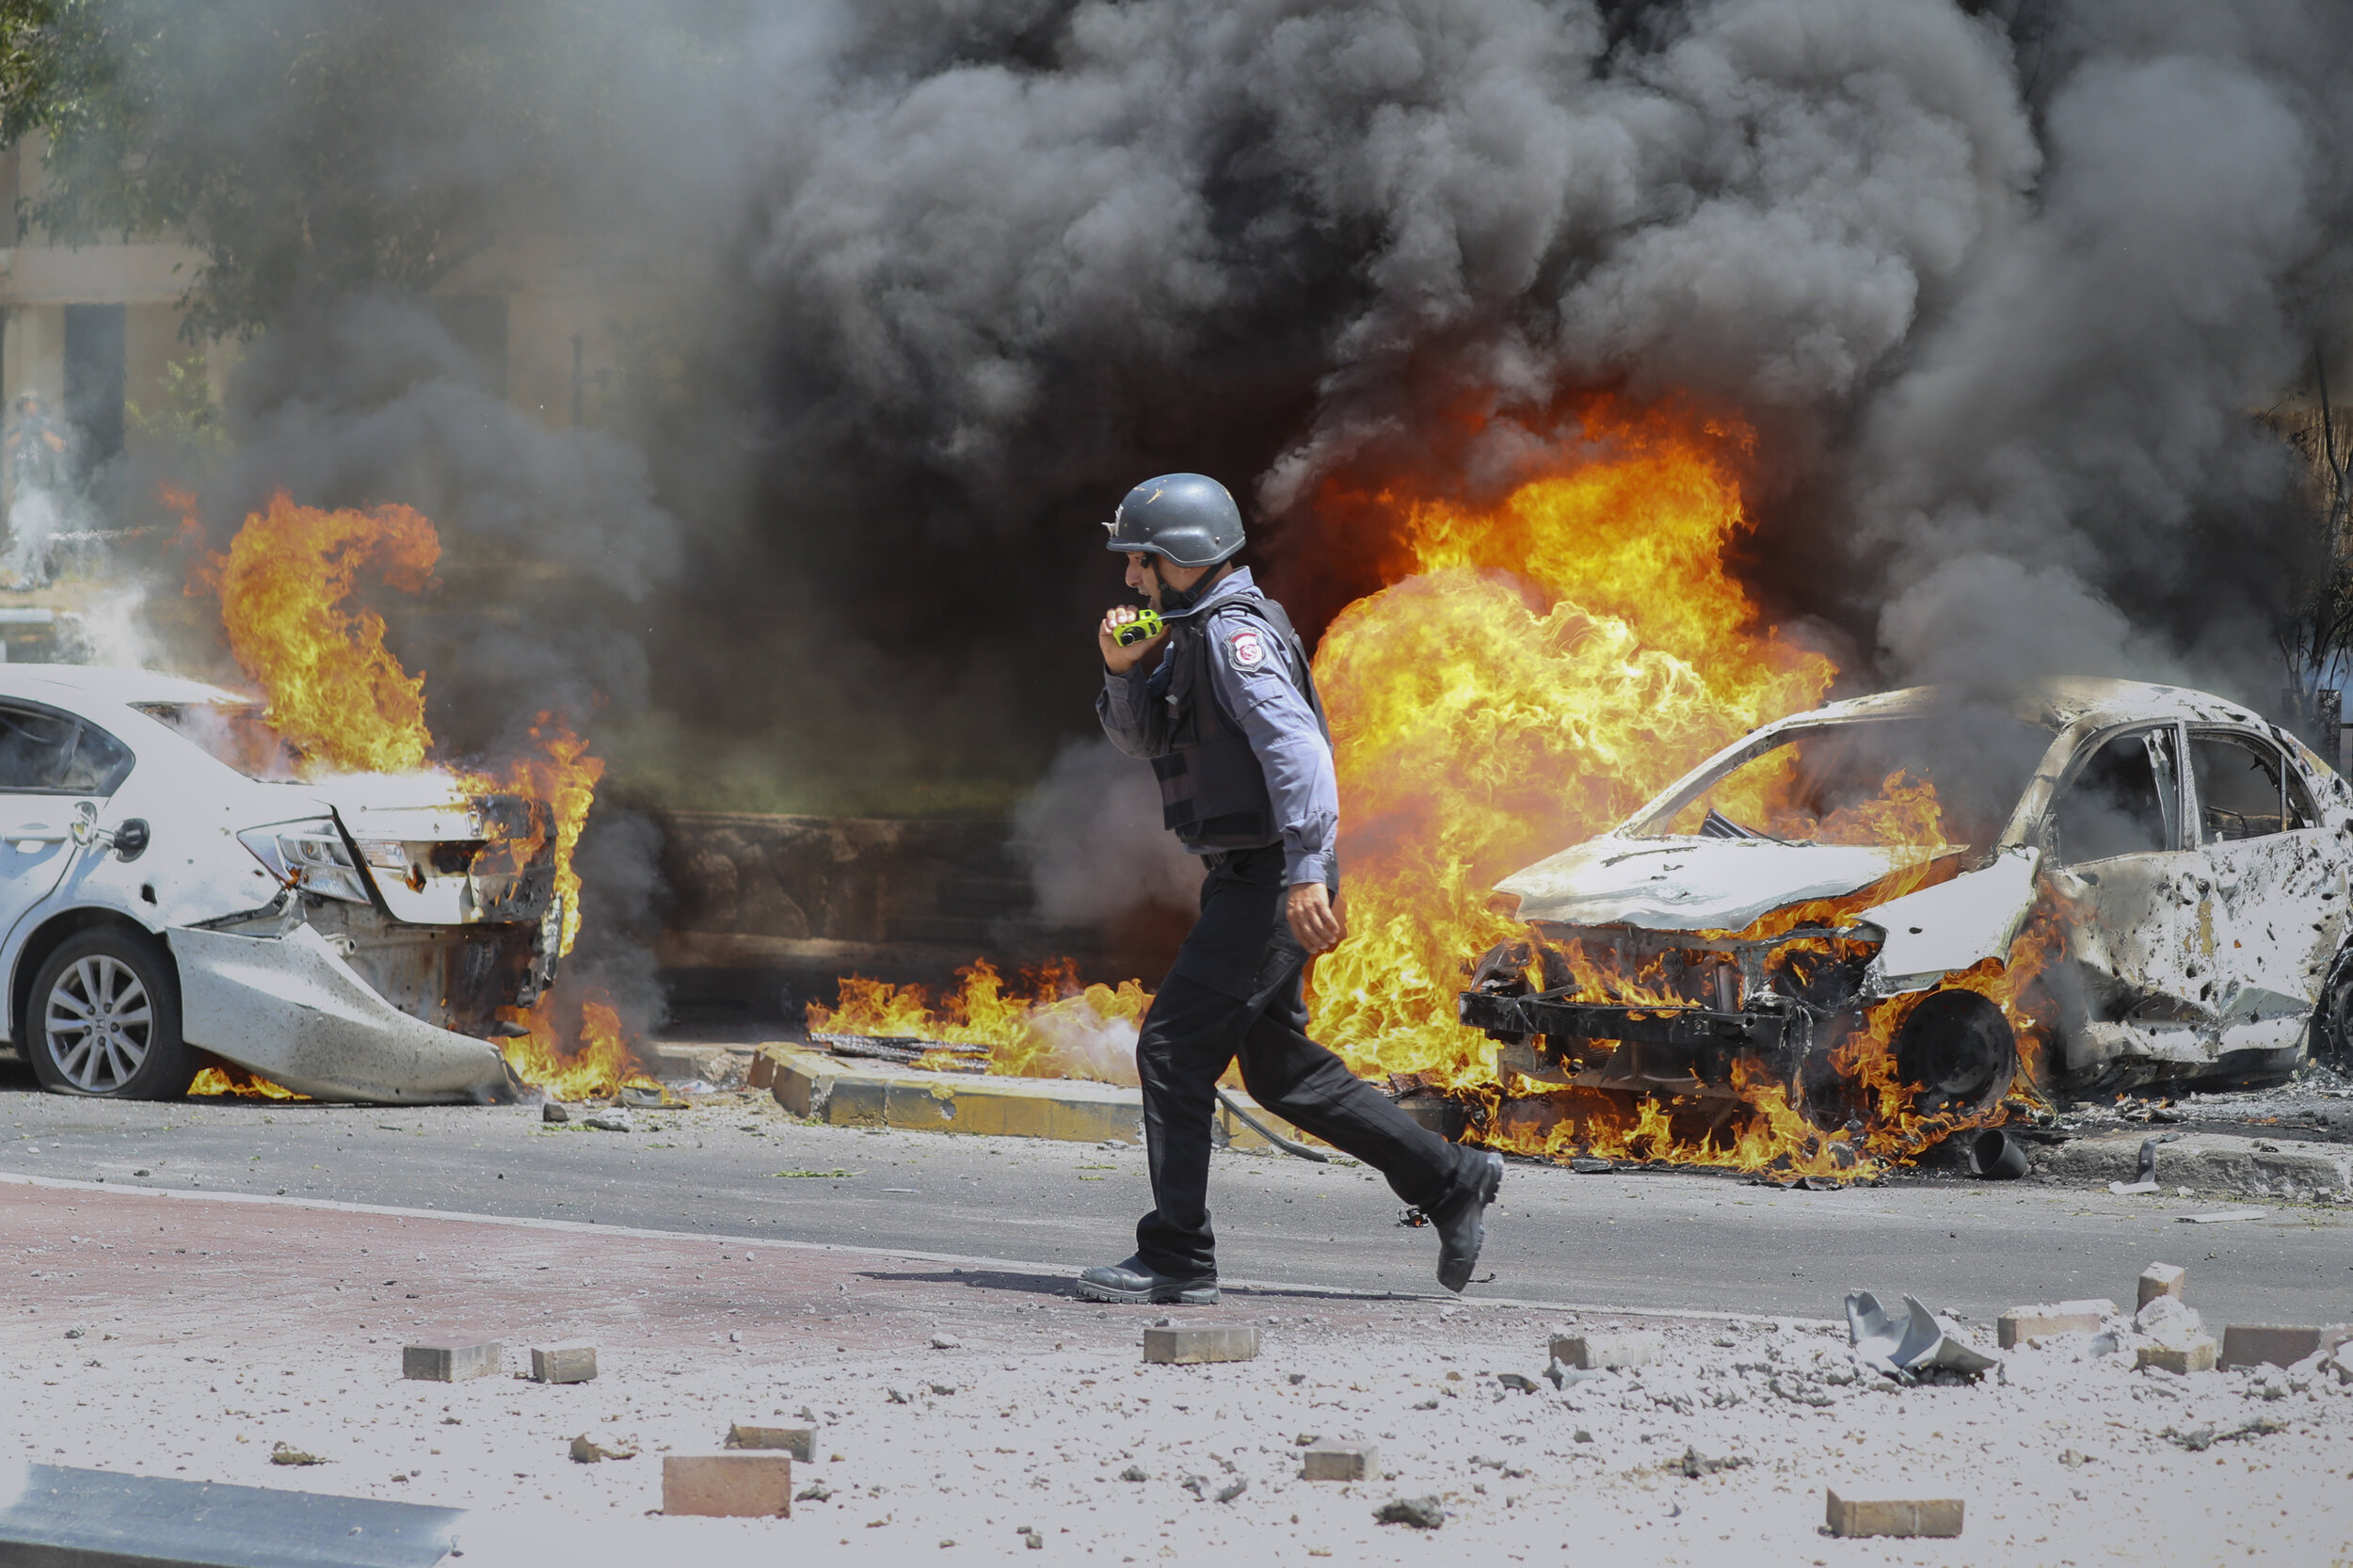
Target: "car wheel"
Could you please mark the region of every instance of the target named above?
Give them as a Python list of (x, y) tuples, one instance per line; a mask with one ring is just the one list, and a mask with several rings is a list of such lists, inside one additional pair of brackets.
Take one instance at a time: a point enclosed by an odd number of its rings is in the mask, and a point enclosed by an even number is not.
[(2307, 1052), (2312, 1059), (2341, 1073), (2353, 1072), (2353, 949), (2339, 955), (2327, 978), (2312, 1017)]
[(2020, 1065), (2014, 1032), (1997, 1006), (1977, 993), (1957, 990), (1933, 992), (1911, 1010), (1895, 1043), (1896, 1070), (1902, 1081), (1920, 1089), (1913, 1108), (1922, 1114), (1948, 1113), (1969, 1116), (1992, 1110), (2009, 1091)]
[(166, 952), (151, 938), (103, 926), (67, 937), (40, 968), (29, 995), (22, 1037), (37, 1079), (48, 1091), (69, 1095), (128, 1099), (171, 1098), (185, 1093), (198, 1070), (195, 1055), (182, 1041), (175, 973)]

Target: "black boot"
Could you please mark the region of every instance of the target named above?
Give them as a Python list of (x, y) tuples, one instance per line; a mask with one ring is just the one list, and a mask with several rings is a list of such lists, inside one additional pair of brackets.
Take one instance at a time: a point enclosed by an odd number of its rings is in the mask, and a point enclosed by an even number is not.
[(1090, 1268), (1080, 1274), (1075, 1288), (1080, 1299), (1107, 1303), (1169, 1304), (1217, 1304), (1221, 1298), (1215, 1276), (1183, 1278), (1159, 1273), (1135, 1255), (1120, 1264)]
[(1500, 1156), (1491, 1151), (1481, 1154), (1466, 1183), (1454, 1195), (1425, 1212), (1439, 1236), (1441, 1251), (1437, 1271), (1438, 1281), (1450, 1291), (1460, 1293), (1468, 1283), (1483, 1244), (1483, 1208), (1496, 1200), (1504, 1169)]

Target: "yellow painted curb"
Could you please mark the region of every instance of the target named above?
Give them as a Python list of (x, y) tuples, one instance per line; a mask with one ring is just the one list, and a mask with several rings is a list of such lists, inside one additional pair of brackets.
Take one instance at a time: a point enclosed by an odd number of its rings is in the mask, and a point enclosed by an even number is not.
[[(787, 1111), (828, 1124), (1098, 1143), (1112, 1139), (1143, 1143), (1141, 1091), (1135, 1088), (1084, 1081), (958, 1075), (851, 1061), (794, 1047), (770, 1045), (762, 1052), (774, 1062), (772, 1094)], [(1219, 1106), (1212, 1134), (1221, 1146), (1268, 1152), (1273, 1145)], [(1317, 1143), (1241, 1093), (1228, 1090), (1236, 1100), (1288, 1139)]]

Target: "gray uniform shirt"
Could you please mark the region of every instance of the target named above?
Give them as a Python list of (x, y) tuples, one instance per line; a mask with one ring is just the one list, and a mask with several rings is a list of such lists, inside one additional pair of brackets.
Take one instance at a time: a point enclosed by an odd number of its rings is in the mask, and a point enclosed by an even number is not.
[[(1215, 584), (1193, 612), (1210, 644), (1209, 668), (1216, 696), (1245, 736), (1262, 769), (1286, 863), (1287, 885), (1335, 881), (1338, 805), (1333, 756), (1311, 707), (1290, 675), (1289, 657), (1262, 620), (1240, 609), (1219, 610), (1219, 603), (1254, 587), (1249, 568), (1241, 568)], [(1130, 756), (1150, 760), (1173, 750), (1165, 695), (1168, 675), (1164, 658), (1148, 674), (1142, 663), (1124, 675), (1108, 672), (1096, 709), (1112, 744)]]

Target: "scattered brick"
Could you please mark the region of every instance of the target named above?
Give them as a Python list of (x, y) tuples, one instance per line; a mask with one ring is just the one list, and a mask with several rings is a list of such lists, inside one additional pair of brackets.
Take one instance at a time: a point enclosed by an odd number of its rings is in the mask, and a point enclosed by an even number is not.
[(755, 1054), (748, 1066), (745, 1082), (749, 1089), (772, 1089), (775, 1085), (776, 1063), (774, 1057), (762, 1051)]
[(2186, 1273), (2183, 1267), (2162, 1263), (2154, 1263), (2138, 1275), (2137, 1311), (2161, 1296), (2182, 1297)]
[(542, 1122), (548, 1124), (565, 1124), (570, 1121), (570, 1113), (568, 1108), (560, 1102), (551, 1100), (542, 1105)]
[(1309, 1480), (1356, 1481), (1375, 1478), (1379, 1472), (1378, 1448), (1369, 1443), (1345, 1443), (1319, 1441), (1307, 1448), (1304, 1455), (1304, 1479)]
[(2153, 1368), (2182, 1375), (2214, 1370), (2217, 1363), (2217, 1346), (2210, 1336), (2199, 1336), (2185, 1345), (2157, 1344), (2139, 1347), (2137, 1352), (2136, 1363), (2137, 1368)]
[(403, 1346), (403, 1378), (410, 1380), (455, 1382), (496, 1374), (501, 1368), (504, 1348), (499, 1342), (469, 1343), (451, 1341), (432, 1341)]
[(593, 1345), (582, 1340), (533, 1347), (529, 1351), (531, 1379), (548, 1384), (568, 1384), (593, 1381), (598, 1375), (597, 1351)]
[(1826, 1522), (1831, 1534), (1843, 1538), (1880, 1537), (1954, 1538), (1962, 1534), (1964, 1507), (1962, 1499), (1877, 1496), (1844, 1495), (1833, 1489), (1826, 1489)]
[(1644, 1334), (1595, 1336), (1552, 1336), (1549, 1345), (1553, 1361), (1576, 1369), (1588, 1370), (1642, 1366), (1655, 1361), (1664, 1347), (1659, 1336)]
[(2353, 1336), (2353, 1329), (2343, 1325), (2329, 1326), (2232, 1324), (2225, 1327), (2219, 1364), (2224, 1368), (2249, 1367), (2267, 1364), (2285, 1368), (2316, 1354), (2331, 1352)]
[(769, 1427), (736, 1423), (731, 1426), (726, 1443), (728, 1449), (784, 1450), (804, 1463), (814, 1462), (814, 1429), (807, 1427)]
[(2103, 1299), (2013, 1307), (1997, 1319), (1997, 1343), (2006, 1350), (2026, 1341), (2075, 1332), (2097, 1332), (2105, 1319), (2119, 1312), (2115, 1303)]
[(1196, 1325), (1146, 1328), (1144, 1335), (1144, 1360), (1156, 1364), (1198, 1364), (1254, 1360), (1258, 1352), (1258, 1329), (1255, 1326)]
[(781, 1452), (739, 1452), (712, 1455), (664, 1456), (663, 1467), (663, 1511), (665, 1514), (728, 1517), (790, 1516), (792, 1510), (792, 1455)]

